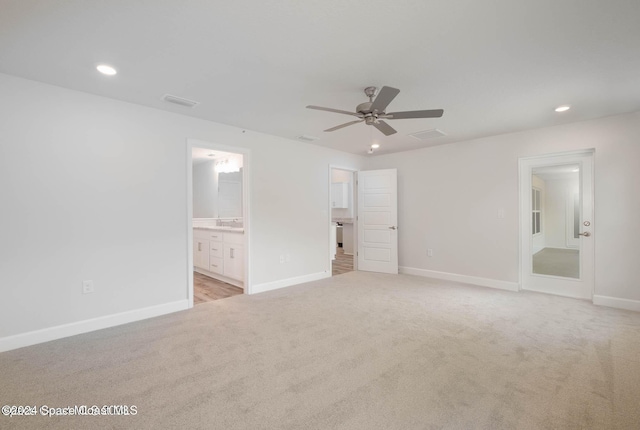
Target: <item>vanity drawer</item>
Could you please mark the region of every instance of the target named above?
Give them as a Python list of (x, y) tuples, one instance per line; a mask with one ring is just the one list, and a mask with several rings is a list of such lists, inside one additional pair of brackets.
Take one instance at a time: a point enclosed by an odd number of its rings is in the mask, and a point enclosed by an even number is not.
[(211, 242), (210, 240), (210, 256), (213, 257), (219, 258), (223, 258), (224, 254), (224, 250), (223, 243), (221, 242), (216, 242), (212, 240)]
[(209, 239), (212, 241), (220, 241), (220, 243), (223, 239), (223, 233), (221, 232), (210, 232), (209, 235)]
[(211, 272), (219, 274), (223, 274), (224, 268), (224, 262), (223, 258), (214, 257), (210, 257), (210, 270)]

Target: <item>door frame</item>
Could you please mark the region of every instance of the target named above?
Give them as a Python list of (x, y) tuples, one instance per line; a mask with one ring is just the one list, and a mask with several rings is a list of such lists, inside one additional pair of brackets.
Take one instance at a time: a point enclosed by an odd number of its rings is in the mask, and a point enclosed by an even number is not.
[[(531, 172), (534, 167), (569, 164), (573, 164), (572, 157), (588, 157), (591, 171), (590, 185), (591, 191), (591, 212), (589, 220), (592, 224), (589, 228), (592, 235), (589, 240), (594, 241), (595, 217), (595, 171), (594, 167), (595, 161), (595, 149), (580, 150), (539, 155), (519, 158), (518, 162), (519, 174), (519, 284), (519, 290), (535, 291), (577, 298), (593, 300), (595, 293), (595, 244), (585, 249), (581, 246), (580, 253), (587, 252), (593, 264), (589, 267), (581, 267), (581, 271), (587, 271), (592, 283), (589, 293), (589, 297), (558, 293), (558, 294), (547, 291), (532, 290), (524, 288), (525, 267), (529, 267), (530, 263), (524, 259), (531, 259), (531, 250), (525, 249), (529, 241), (531, 222), (530, 215), (531, 187), (524, 187), (531, 184)], [(575, 280), (547, 275), (536, 275), (541, 278), (562, 279), (568, 282), (579, 282), (586, 277), (582, 276), (580, 280)], [(579, 176), (582, 183), (582, 168)]]
[(243, 156), (243, 173), (242, 177), (243, 181), (243, 225), (244, 233), (243, 237), (244, 255), (244, 294), (252, 294), (252, 283), (250, 265), (250, 232), (251, 224), (250, 219), (251, 215), (250, 206), (251, 185), (250, 178), (250, 158), (251, 150), (247, 148), (231, 146), (192, 138), (187, 138), (186, 143), (186, 171), (187, 197), (186, 201), (187, 211), (187, 220), (186, 224), (187, 232), (187, 297), (190, 309), (194, 304), (193, 249), (193, 180), (192, 149), (195, 147), (209, 149), (213, 151), (219, 151), (239, 154)]
[(358, 193), (357, 186), (358, 174), (360, 170), (352, 167), (346, 167), (338, 165), (329, 164), (328, 169), (328, 196), (327, 200), (328, 214), (328, 233), (327, 231), (329, 245), (328, 250), (328, 272), (329, 276), (332, 276), (332, 261), (331, 257), (332, 253), (332, 207), (331, 201), (332, 185), (332, 170), (335, 169), (351, 172), (352, 178), (351, 186), (352, 192), (353, 216), (353, 240), (354, 250), (353, 261), (354, 259), (353, 268), (354, 272), (358, 270), (357, 258), (358, 254), (357, 211), (358, 207), (357, 200)]

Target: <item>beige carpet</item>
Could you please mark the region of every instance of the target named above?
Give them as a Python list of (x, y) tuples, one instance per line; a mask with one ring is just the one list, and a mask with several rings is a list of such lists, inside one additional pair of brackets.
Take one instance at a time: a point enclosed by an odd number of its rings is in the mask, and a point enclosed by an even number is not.
[(594, 306), (588, 302), (527, 292), (516, 293), (427, 280), (422, 278), (353, 272), (316, 282), (253, 296), (239, 296), (200, 305), (192, 310), (0, 354), (0, 404), (66, 407), (76, 405), (137, 405), (136, 416), (92, 417), (0, 417), (0, 428), (51, 428), (55, 429), (110, 428), (153, 429), (163, 428), (254, 429), (640, 429), (640, 314)]

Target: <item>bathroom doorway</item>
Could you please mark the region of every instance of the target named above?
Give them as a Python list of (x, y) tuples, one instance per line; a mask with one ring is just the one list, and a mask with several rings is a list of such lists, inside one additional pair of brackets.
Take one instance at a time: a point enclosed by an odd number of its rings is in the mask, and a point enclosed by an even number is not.
[(210, 301), (250, 292), (249, 273), (249, 259), (248, 178), (249, 156), (248, 151), (207, 142), (188, 139), (188, 177), (188, 235), (189, 239), (188, 256), (188, 294), (192, 306)]
[(330, 166), (329, 172), (330, 182), (329, 194), (330, 198), (330, 266), (332, 276), (340, 275), (357, 269), (357, 228), (355, 228), (357, 221), (355, 206), (357, 201), (356, 197), (357, 171), (352, 169)]

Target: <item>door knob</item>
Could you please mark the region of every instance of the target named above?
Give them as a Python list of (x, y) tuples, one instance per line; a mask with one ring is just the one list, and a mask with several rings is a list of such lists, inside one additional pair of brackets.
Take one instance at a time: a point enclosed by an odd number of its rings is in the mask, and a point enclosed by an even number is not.
[(395, 227), (397, 226), (390, 226), (389, 229), (394, 230), (398, 229)]
[(590, 232), (586, 231), (587, 232), (580, 233), (578, 234), (585, 237), (589, 237), (591, 235)]

